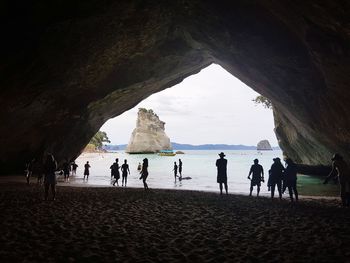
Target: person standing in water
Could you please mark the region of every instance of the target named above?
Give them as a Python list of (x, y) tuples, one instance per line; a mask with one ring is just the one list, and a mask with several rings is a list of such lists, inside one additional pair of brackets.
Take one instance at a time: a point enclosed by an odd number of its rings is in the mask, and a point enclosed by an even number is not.
[(139, 163), (137, 167), (137, 170), (140, 171), (141, 171), (142, 167), (141, 163)]
[(84, 166), (84, 181), (86, 176), (87, 179), (88, 181), (89, 174), (89, 170), (91, 166), (90, 165), (88, 160)]
[(219, 183), (220, 193), (220, 195), (222, 195), (223, 185), (224, 183), (226, 194), (228, 194), (227, 177), (227, 160), (223, 157), (225, 157), (225, 155), (222, 151), (219, 155), (221, 159), (217, 159), (216, 163), (217, 169), (217, 183)]
[(297, 169), (296, 165), (293, 161), (292, 159), (288, 158), (285, 161), (287, 165), (287, 166), (285, 169), (283, 176), (283, 194), (287, 187), (288, 189), (290, 198), (292, 202), (294, 201), (293, 194), (294, 191), (295, 199), (297, 202), (298, 200), (297, 181)]
[(126, 188), (127, 180), (128, 172), (130, 175), (129, 164), (128, 166), (127, 161), (125, 158), (124, 163), (121, 167), (122, 175), (122, 186), (126, 185), (125, 186)]
[(74, 175), (75, 176), (76, 175), (76, 171), (78, 166), (75, 162), (74, 160), (71, 165), (72, 167), (72, 177)]
[(56, 192), (55, 185), (56, 187), (56, 177), (55, 172), (57, 169), (57, 163), (55, 160), (53, 155), (52, 154), (48, 154), (44, 166), (45, 176), (44, 180), (45, 190), (45, 200), (49, 199), (48, 198), (49, 188), (51, 188), (51, 190), (53, 198), (52, 200), (55, 200)]
[(174, 162), (174, 167), (173, 169), (174, 173), (174, 177), (176, 183), (177, 174), (178, 168), (178, 167), (176, 163), (177, 162)]
[(179, 167), (178, 165), (179, 171), (179, 176), (180, 174), (179, 179), (181, 182), (182, 178), (182, 162), (180, 158), (179, 161)]
[(350, 172), (348, 164), (346, 163), (341, 155), (336, 153), (337, 154), (334, 154), (331, 160), (332, 160), (332, 169), (330, 173), (326, 178), (323, 184), (327, 184), (329, 179), (335, 176), (338, 176), (338, 180), (340, 187), (340, 194), (342, 205), (343, 207), (348, 206), (350, 206)]
[(279, 194), (279, 198), (282, 199), (282, 179), (283, 173), (285, 169), (281, 162), (279, 157), (273, 159), (274, 163), (273, 163), (269, 172), (268, 188), (269, 186), (271, 190), (271, 198), (274, 198), (274, 194), (276, 185), (277, 185), (277, 189)]
[[(254, 163), (251, 167), (248, 175), (248, 179), (251, 180), (250, 188), (250, 192), (249, 196), (252, 196), (253, 187), (256, 186), (257, 186), (257, 196), (259, 196), (260, 190), (261, 182), (264, 182), (264, 174), (263, 167), (259, 164), (259, 160), (255, 158)], [(250, 175), (252, 175), (252, 178), (250, 178)]]
[(120, 167), (118, 161), (119, 163), (119, 159), (117, 158), (116, 157), (115, 161), (110, 168), (111, 170), (111, 177), (112, 175), (115, 179), (114, 183), (113, 184), (114, 187), (117, 182), (117, 186), (119, 186), (118, 180), (120, 179), (120, 175), (119, 170)]
[(142, 169), (140, 173), (141, 175), (139, 179), (141, 180), (142, 179), (143, 181), (145, 191), (146, 190), (148, 190), (148, 186), (146, 182), (146, 180), (148, 176), (148, 159), (146, 158), (143, 160)]

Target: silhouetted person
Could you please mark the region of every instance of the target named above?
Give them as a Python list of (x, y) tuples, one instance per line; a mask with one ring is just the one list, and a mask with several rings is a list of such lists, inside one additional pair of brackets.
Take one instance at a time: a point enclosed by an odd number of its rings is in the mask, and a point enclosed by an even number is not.
[(32, 176), (33, 172), (34, 165), (35, 161), (35, 159), (34, 157), (31, 161), (26, 164), (26, 168), (25, 173), (27, 185), (29, 185), (31, 176)]
[(125, 185), (126, 187), (127, 183), (127, 179), (128, 173), (130, 174), (129, 165), (128, 166), (127, 161), (125, 158), (124, 163), (121, 167), (122, 175), (122, 186)]
[(297, 200), (298, 202), (297, 182), (297, 167), (293, 160), (287, 157), (286, 162), (287, 165), (283, 174), (283, 194), (287, 187), (288, 189), (290, 198), (292, 202), (294, 201), (293, 196), (293, 191), (294, 193), (296, 202)]
[(70, 180), (69, 179), (69, 177), (71, 166), (67, 159), (65, 159), (65, 161), (62, 166), (63, 170), (64, 177), (64, 181)]
[(222, 195), (223, 183), (225, 187), (226, 194), (228, 194), (227, 177), (227, 161), (228, 160), (224, 159), (225, 155), (222, 151), (219, 155), (221, 159), (217, 159), (216, 163), (217, 169), (217, 183), (219, 183), (220, 190), (220, 194)]
[(275, 187), (277, 186), (278, 191), (279, 195), (279, 198), (282, 199), (282, 188), (281, 190), (282, 184), (282, 178), (284, 169), (285, 169), (280, 160), (278, 157), (273, 159), (274, 163), (273, 163), (269, 172), (269, 176), (268, 185), (270, 187), (271, 191), (271, 198), (274, 198)]
[(111, 174), (114, 178), (115, 180), (113, 184), (114, 187), (117, 182), (117, 186), (119, 186), (118, 180), (120, 179), (120, 174), (119, 169), (120, 167), (118, 161), (119, 163), (119, 159), (117, 158), (116, 158), (114, 163), (112, 164), (110, 168), (111, 170)]
[(141, 171), (142, 167), (141, 163), (139, 163), (137, 167), (137, 170), (140, 171)]
[(71, 165), (72, 167), (72, 176), (75, 175), (76, 175), (76, 171), (78, 166), (75, 162), (74, 160)]
[(51, 188), (51, 191), (53, 196), (53, 200), (55, 200), (56, 190), (55, 188), (56, 184), (56, 177), (55, 172), (57, 168), (57, 163), (55, 160), (53, 155), (51, 154), (49, 154), (46, 159), (44, 166), (45, 176), (44, 182), (45, 188), (45, 200), (47, 200), (48, 196), (49, 188)]
[(146, 182), (146, 180), (148, 176), (148, 159), (146, 158), (143, 160), (142, 169), (140, 173), (141, 175), (139, 179), (141, 180), (142, 179), (143, 181), (145, 191), (146, 190), (148, 190), (148, 186)]
[[(257, 196), (259, 196), (260, 190), (261, 182), (264, 182), (264, 173), (263, 168), (259, 163), (258, 159), (256, 159), (255, 158), (254, 163), (251, 167), (247, 178), (251, 180), (250, 189), (250, 196), (252, 195), (253, 187), (256, 186), (257, 186)], [(250, 175), (252, 175), (252, 178), (250, 178)]]
[(42, 179), (45, 172), (44, 165), (44, 161), (42, 156), (41, 158), (39, 158), (36, 162), (35, 160), (33, 171), (34, 174), (37, 174), (37, 184), (40, 185), (42, 184)]
[(173, 169), (174, 173), (174, 177), (176, 183), (176, 179), (178, 170), (178, 164), (177, 166), (176, 162), (174, 162), (174, 167)]
[(89, 174), (89, 170), (91, 166), (90, 165), (88, 160), (84, 166), (84, 181), (86, 176), (87, 179), (88, 181)]
[(179, 171), (179, 176), (180, 174), (179, 178), (181, 181), (182, 177), (182, 162), (180, 158), (179, 161), (179, 167), (178, 165)]
[(341, 155), (336, 153), (337, 154), (334, 154), (331, 160), (332, 160), (332, 169), (330, 173), (326, 178), (323, 184), (327, 184), (329, 179), (335, 176), (338, 176), (338, 180), (340, 187), (340, 195), (343, 207), (344, 206), (349, 206), (350, 204), (350, 176), (348, 164), (346, 163)]

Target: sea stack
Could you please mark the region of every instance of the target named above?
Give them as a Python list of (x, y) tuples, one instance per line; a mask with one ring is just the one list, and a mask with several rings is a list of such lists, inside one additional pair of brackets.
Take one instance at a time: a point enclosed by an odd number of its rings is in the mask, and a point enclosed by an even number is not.
[(158, 152), (162, 150), (172, 150), (172, 146), (168, 137), (165, 132), (165, 123), (159, 119), (158, 115), (154, 113), (152, 109), (148, 110), (141, 107), (138, 112), (136, 127), (132, 133), (129, 143), (125, 151), (128, 153), (154, 153)]
[(257, 145), (257, 150), (272, 150), (272, 148), (268, 140), (261, 140)]

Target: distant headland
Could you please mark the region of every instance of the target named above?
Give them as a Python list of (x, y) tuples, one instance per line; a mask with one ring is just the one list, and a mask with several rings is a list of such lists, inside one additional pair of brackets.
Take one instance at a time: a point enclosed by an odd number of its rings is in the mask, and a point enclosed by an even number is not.
[[(238, 145), (220, 144), (206, 144), (198, 145), (186, 144), (182, 144), (174, 142), (171, 142), (173, 150), (257, 150), (257, 146)], [(127, 144), (114, 145), (108, 144), (110, 145), (104, 145), (103, 147), (106, 151), (110, 151), (125, 150), (127, 146)], [(272, 147), (273, 150), (280, 150), (280, 148), (278, 147)]]

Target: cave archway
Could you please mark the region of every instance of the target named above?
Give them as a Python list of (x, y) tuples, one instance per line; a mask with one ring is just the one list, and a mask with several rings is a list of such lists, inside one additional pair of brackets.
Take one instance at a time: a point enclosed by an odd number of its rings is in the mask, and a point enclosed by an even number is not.
[(150, 1), (101, 1), (78, 1), (73, 5), (68, 1), (41, 2), (37, 4), (27, 3), (20, 8), (10, 3), (4, 6), (4, 24), (5, 47), (2, 51), (0, 100), (2, 107), (0, 114), (1, 125), (0, 129), (1, 139), (0, 161), (1, 173), (13, 172), (21, 169), (23, 162), (46, 151), (54, 152), (58, 159), (65, 157), (75, 157), (92, 136), (106, 120), (123, 112), (151, 94), (171, 86), (212, 63), (217, 63), (261, 94), (269, 98), (275, 107), (276, 131), (280, 139), (283, 150), (296, 160), (308, 164), (327, 163), (332, 152), (337, 151), (349, 159), (349, 92), (347, 88), (350, 82), (349, 67), (349, 24), (347, 20), (349, 4), (343, 1), (290, 3), (278, 1), (249, 2), (245, 1), (164, 1), (157, 3)]
[(165, 124), (165, 133), (175, 145), (180, 144), (202, 145), (207, 144), (222, 144), (256, 146), (259, 141), (265, 139), (269, 141), (272, 146), (279, 146), (274, 131), (274, 122), (272, 109), (256, 103), (253, 100), (260, 95), (232, 75), (216, 64), (212, 64), (196, 74), (189, 76), (180, 83), (170, 88), (153, 94), (131, 109), (122, 114), (110, 119), (99, 130), (106, 132), (110, 141), (110, 147), (122, 149), (130, 140), (136, 124), (139, 108), (152, 109)]

